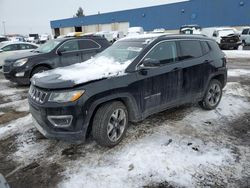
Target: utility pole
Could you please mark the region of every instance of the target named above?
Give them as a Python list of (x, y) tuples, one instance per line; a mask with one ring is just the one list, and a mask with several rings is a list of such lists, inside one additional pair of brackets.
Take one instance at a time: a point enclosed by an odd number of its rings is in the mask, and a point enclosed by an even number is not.
[(5, 21), (2, 22), (3, 26), (4, 34), (5, 36), (6, 34)]

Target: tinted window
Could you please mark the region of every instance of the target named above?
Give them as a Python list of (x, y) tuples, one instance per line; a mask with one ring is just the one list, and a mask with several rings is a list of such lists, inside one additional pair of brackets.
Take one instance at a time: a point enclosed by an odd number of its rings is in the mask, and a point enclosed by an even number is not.
[(210, 50), (210, 48), (209, 44), (205, 41), (201, 41), (201, 45), (203, 54), (207, 54)]
[(195, 58), (202, 56), (202, 51), (201, 46), (199, 41), (196, 41), (188, 40), (186, 41), (182, 41), (178, 42), (180, 43), (181, 54), (179, 58), (179, 60), (184, 60), (188, 59)]
[(149, 52), (145, 58), (146, 59), (148, 59), (159, 60), (161, 64), (169, 63), (174, 62), (176, 61), (177, 57), (176, 43), (174, 42), (169, 42), (165, 41), (167, 42), (162, 42), (160, 43), (156, 46)]
[(18, 50), (18, 45), (16, 44), (11, 44), (13, 45), (8, 45), (2, 48), (3, 51), (11, 51)]
[(75, 51), (79, 50), (78, 41), (76, 40), (71, 40), (73, 41), (68, 41), (63, 44), (59, 49), (59, 51), (64, 52), (68, 52)]
[(101, 47), (95, 42), (91, 40), (79, 40), (80, 46), (81, 51), (83, 49), (97, 49)]
[(19, 47), (21, 50), (34, 49), (38, 47), (28, 44), (19, 44)]
[(242, 32), (243, 35), (247, 35), (249, 31), (249, 29), (244, 29)]

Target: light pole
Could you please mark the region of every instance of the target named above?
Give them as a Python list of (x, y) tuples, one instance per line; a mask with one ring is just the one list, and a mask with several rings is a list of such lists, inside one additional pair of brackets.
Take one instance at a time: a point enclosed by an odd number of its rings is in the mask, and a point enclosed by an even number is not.
[(2, 23), (3, 25), (4, 35), (6, 35), (5, 22), (4, 20)]

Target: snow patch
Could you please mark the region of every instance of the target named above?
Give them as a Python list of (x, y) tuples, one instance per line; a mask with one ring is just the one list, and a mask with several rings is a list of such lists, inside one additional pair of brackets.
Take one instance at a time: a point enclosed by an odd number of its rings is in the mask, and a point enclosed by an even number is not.
[(16, 120), (12, 121), (9, 123), (1, 127), (0, 128), (0, 140), (15, 134), (18, 133), (23, 133), (32, 126), (32, 119), (30, 114), (22, 118), (20, 118)]
[(29, 111), (28, 99), (23, 99), (25, 100), (20, 100), (7, 103), (1, 104), (0, 103), (0, 108), (12, 108), (16, 110), (16, 111), (23, 112)]
[(231, 82), (227, 83), (227, 84), (225, 88), (227, 94), (238, 95), (236, 96), (246, 97), (250, 97), (250, 95), (249, 90), (250, 92), (250, 88), (249, 86), (245, 86), (237, 82)]
[(47, 148), (50, 146), (51, 142), (49, 139), (45, 140), (42, 142), (38, 142), (35, 140), (35, 136), (33, 131), (34, 130), (31, 129), (27, 130), (22, 134), (18, 135), (17, 139), (16, 140), (17, 146), (17, 150), (13, 155), (14, 160), (16, 160), (24, 163), (27, 164), (31, 161), (38, 158), (42, 156), (46, 153)]
[[(219, 129), (223, 124), (223, 119), (230, 121), (250, 110), (250, 105), (245, 97), (240, 97), (245, 94), (250, 95), (240, 90), (241, 85), (232, 83), (227, 86), (224, 91), (224, 95), (220, 104), (215, 111), (204, 111), (199, 108), (194, 107), (194, 111), (185, 116), (182, 120), (176, 121), (159, 121), (160, 125), (155, 127), (152, 124), (153, 133), (137, 140), (129, 141), (129, 144), (122, 144), (114, 149), (104, 154), (98, 154), (88, 153), (84, 158), (69, 164), (67, 169), (64, 174), (67, 178), (57, 186), (60, 187), (69, 187), (73, 188), (82, 187), (108, 187), (112, 188), (119, 187), (140, 187), (155, 182), (162, 182), (166, 181), (179, 186), (192, 187), (197, 187), (196, 182), (195, 175), (210, 173), (210, 170), (220, 172), (222, 176), (234, 162), (234, 154), (229, 150), (213, 142), (213, 137), (205, 141), (202, 138), (200, 131), (207, 135), (206, 129)], [(213, 121), (218, 123), (204, 128), (205, 121)], [(186, 129), (192, 128), (190, 133), (185, 134)], [(239, 88), (235, 91), (235, 87)], [(170, 138), (173, 141), (169, 142)], [(191, 145), (187, 144), (191, 142)]]
[(227, 58), (231, 59), (246, 58), (250, 58), (250, 51), (246, 50), (224, 50), (223, 52), (226, 54)]
[(84, 83), (93, 80), (123, 75), (125, 70), (127, 67), (131, 62), (132, 61), (127, 61), (123, 63), (115, 62), (114, 59), (105, 57), (97, 57), (84, 62), (72, 65), (67, 67), (59, 68), (49, 71), (41, 73), (35, 75), (34, 78), (39, 79), (39, 78), (48, 76), (53, 74), (59, 76), (58, 78), (62, 80), (72, 80), (75, 84)]
[(231, 77), (248, 76), (250, 76), (250, 70), (244, 69), (229, 69), (228, 72), (228, 76)]

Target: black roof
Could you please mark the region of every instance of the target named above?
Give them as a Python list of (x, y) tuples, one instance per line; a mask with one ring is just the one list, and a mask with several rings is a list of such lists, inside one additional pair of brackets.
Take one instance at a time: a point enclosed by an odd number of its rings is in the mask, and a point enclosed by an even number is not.
[(146, 34), (145, 37), (144, 37), (139, 38), (141, 37), (140, 36), (139, 34), (137, 39), (136, 35), (135, 37), (131, 37), (130, 39), (130, 37), (121, 39), (121, 41), (135, 41), (142, 42), (148, 40), (165, 39), (169, 40), (174, 39), (172, 40), (177, 39), (187, 39), (204, 40), (214, 40), (212, 39), (211, 39), (204, 35), (195, 34), (191, 35), (183, 34), (162, 34), (164, 35), (160, 35), (156, 36), (158, 35), (152, 36), (154, 35), (146, 37)]

